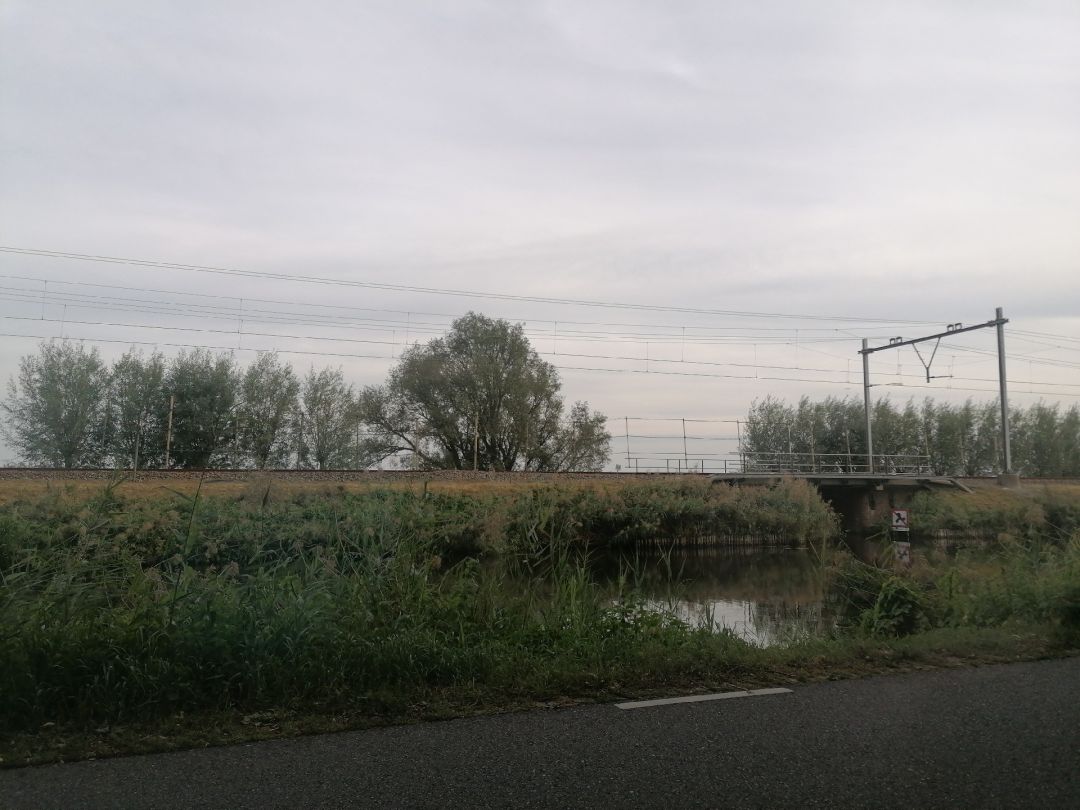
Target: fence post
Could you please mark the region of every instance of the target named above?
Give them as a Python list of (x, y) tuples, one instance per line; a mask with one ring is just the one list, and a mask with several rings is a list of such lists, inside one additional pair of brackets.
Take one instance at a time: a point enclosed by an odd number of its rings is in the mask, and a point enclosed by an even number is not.
[(296, 469), (300, 470), (301, 464), (301, 457), (303, 445), (304, 421), (304, 413), (301, 409), (299, 413), (299, 426), (297, 446), (297, 452)]
[(173, 425), (173, 415), (175, 400), (175, 394), (170, 395), (168, 418), (167, 423), (167, 430), (165, 456), (165, 469), (170, 469), (170, 464), (171, 444)]

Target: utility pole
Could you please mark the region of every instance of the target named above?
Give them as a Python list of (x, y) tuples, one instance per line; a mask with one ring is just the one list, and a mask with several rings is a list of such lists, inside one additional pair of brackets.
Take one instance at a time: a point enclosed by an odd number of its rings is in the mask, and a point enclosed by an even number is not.
[(1003, 457), (1003, 474), (1007, 476), (1012, 474), (1011, 453), (1009, 429), (1009, 415), (1006, 380), (1006, 365), (1004, 335), (1004, 325), (1007, 321), (1003, 316), (1003, 308), (997, 307), (996, 312), (997, 342), (998, 352), (1001, 422)]
[(299, 412), (299, 426), (297, 444), (297, 452), (296, 469), (299, 470), (301, 466), (301, 460), (303, 445), (304, 423), (304, 413), (301, 409)]
[(167, 423), (167, 431), (165, 455), (165, 469), (170, 469), (170, 464), (171, 445), (173, 425), (173, 416), (175, 400), (175, 394), (170, 395), (169, 408)]
[(685, 418), (682, 418), (682, 433), (684, 452), (684, 461), (688, 464), (687, 442), (686, 427), (686, 422)]
[(869, 373), (869, 358), (868, 339), (862, 338), (862, 356), (864, 391), (865, 425), (867, 461), (867, 472), (873, 475), (874, 469), (871, 412), (871, 401)]
[(629, 472), (630, 464), (630, 454), (629, 431), (629, 421), (628, 417), (624, 417), (625, 434), (626, 444), (626, 453), (627, 469)]
[(473, 471), (478, 471), (478, 456), (479, 434), (478, 432), (479, 428), (479, 413), (478, 410), (474, 418), (474, 436)]
[[(735, 420), (737, 431), (737, 447), (740, 463), (740, 472), (745, 472), (745, 456), (743, 449), (741, 431), (741, 420)], [(727, 462), (725, 460), (725, 472), (727, 471), (726, 466)]]

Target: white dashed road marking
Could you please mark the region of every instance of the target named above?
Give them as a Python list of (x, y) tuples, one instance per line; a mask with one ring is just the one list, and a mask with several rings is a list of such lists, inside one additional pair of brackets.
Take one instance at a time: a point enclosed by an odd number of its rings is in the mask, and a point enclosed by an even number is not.
[(767, 688), (763, 689), (746, 690), (718, 693), (639, 701), (626, 702), (615, 704), (618, 708), (625, 710), (667, 705), (722, 700), (729, 699), (790, 693), (792, 689), (782, 688)]

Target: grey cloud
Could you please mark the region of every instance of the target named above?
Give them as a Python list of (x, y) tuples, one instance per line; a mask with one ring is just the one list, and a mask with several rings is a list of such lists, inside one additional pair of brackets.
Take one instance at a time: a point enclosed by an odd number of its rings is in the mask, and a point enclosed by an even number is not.
[[(5, 243), (322, 275), (520, 293), (739, 309), (893, 316), (898, 309), (949, 322), (1003, 303), (1030, 319), (1056, 317), (1058, 330), (1076, 332), (1080, 281), (1080, 11), (1074, 3), (648, 2), (263, 2), (163, 4), (9, 1), (0, 14), (0, 235)], [(629, 319), (617, 314), (389, 293), (340, 292), (267, 282), (252, 290), (229, 280), (0, 257), (0, 271), (397, 308), (459, 313), (470, 307), (521, 317)], [(705, 385), (716, 407), (740, 410), (760, 385), (669, 380), (655, 407), (687, 409)], [(640, 397), (641, 379), (565, 377), (618, 412)], [(8, 376), (26, 343), (0, 349), (0, 372)]]

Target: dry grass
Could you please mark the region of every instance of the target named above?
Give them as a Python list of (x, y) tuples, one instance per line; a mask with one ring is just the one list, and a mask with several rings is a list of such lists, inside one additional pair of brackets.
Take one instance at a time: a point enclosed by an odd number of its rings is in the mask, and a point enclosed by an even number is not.
[(1030, 481), (1024, 483), (1020, 488), (1012, 489), (1005, 488), (993, 483), (971, 487), (972, 491), (968, 493), (957, 490), (941, 490), (933, 492), (933, 500), (945, 508), (960, 509), (967, 511), (999, 512), (1003, 510), (1022, 510), (1026, 508), (1034, 508), (1036, 504), (1051, 499), (1059, 499), (1080, 501), (1080, 483), (1044, 483)]
[[(642, 482), (640, 478), (615, 475), (601, 478), (576, 478), (571, 476), (548, 479), (535, 478), (516, 480), (482, 478), (444, 477), (437, 472), (429, 476), (404, 479), (373, 478), (364, 480), (320, 481), (297, 480), (287, 476), (250, 473), (239, 479), (230, 474), (208, 473), (203, 482), (203, 496), (237, 498), (269, 485), (277, 497), (365, 492), (375, 490), (429, 492), (474, 495), (522, 493), (557, 483), (562, 489), (583, 489), (605, 492), (616, 490), (632, 482)], [(1019, 504), (1043, 497), (1056, 496), (1080, 500), (1080, 482), (1051, 482), (1025, 481), (1020, 489), (1002, 489), (994, 479), (964, 481), (973, 492), (940, 492), (935, 496), (946, 502), (964, 503), (968, 508), (994, 510), (1006, 503)], [(0, 479), (0, 505), (38, 498), (48, 493), (59, 491), (79, 502), (99, 494), (109, 482), (101, 479), (76, 480), (58, 477), (35, 479)], [(134, 499), (155, 499), (174, 492), (192, 495), (200, 484), (197, 477), (133, 479), (127, 474), (117, 492)]]
[[(438, 479), (347, 481), (299, 481), (269, 476), (253, 476), (246, 480), (223, 480), (209, 473), (203, 481), (202, 496), (236, 498), (250, 493), (253, 488), (264, 489), (268, 484), (276, 496), (285, 498), (300, 495), (325, 495), (366, 492), (376, 490), (423, 492), (475, 495), (520, 493), (549, 486), (551, 482), (540, 480), (452, 480)], [(110, 482), (101, 480), (38, 479), (0, 479), (0, 505), (38, 498), (46, 494), (58, 491), (77, 501), (86, 500), (100, 493)], [(199, 485), (197, 478), (181, 478), (170, 480), (154, 479), (146, 480), (123, 479), (117, 489), (117, 493), (131, 499), (155, 499), (169, 493), (194, 494)], [(558, 482), (562, 489), (587, 489), (597, 491), (609, 491), (626, 485), (622, 480), (609, 481), (598, 479), (565, 479)]]
[(1009, 489), (1001, 487), (996, 478), (986, 478), (984, 479), (961, 479), (965, 485), (972, 490), (972, 495), (984, 495), (992, 499), (997, 496), (1012, 497), (1029, 497), (1042, 492), (1046, 492), (1065, 495), (1080, 496), (1080, 481), (1067, 481), (1059, 479), (1042, 480), (1036, 479), (1021, 479), (1021, 486), (1016, 489)]

